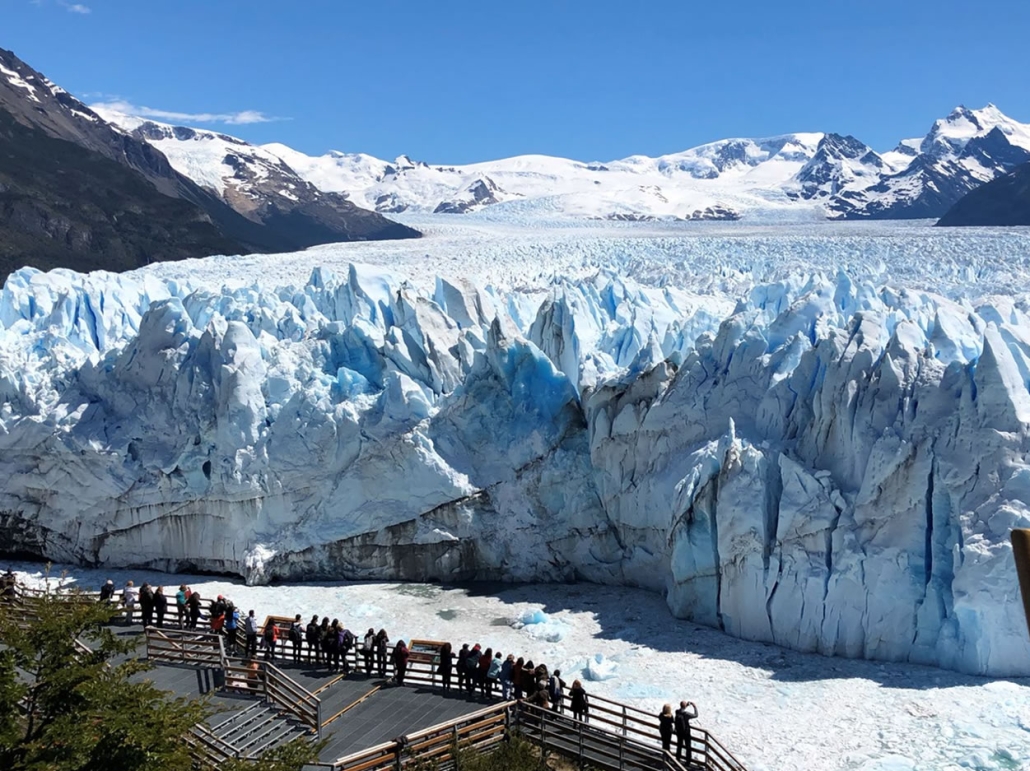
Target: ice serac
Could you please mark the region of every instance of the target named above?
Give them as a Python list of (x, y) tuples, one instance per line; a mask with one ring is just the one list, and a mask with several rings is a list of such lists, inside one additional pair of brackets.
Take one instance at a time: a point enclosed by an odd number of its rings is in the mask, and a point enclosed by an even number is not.
[(253, 582), (305, 578), (584, 580), (640, 586), (665, 593), (671, 612), (743, 637), (826, 654), (924, 663), (983, 674), (1030, 674), (1030, 646), (1022, 628), (1008, 532), (1030, 524), (1030, 322), (1018, 304), (1002, 300), (975, 306), (840, 275), (805, 275), (755, 287), (739, 301), (650, 286), (602, 271), (588, 281), (555, 281), (545, 293), (484, 288), (441, 278), (429, 294), (389, 274), (354, 265), (341, 277), (320, 268), (301, 286), (212, 290), (143, 278), (20, 270), (6, 282), (0, 300), (0, 549), (92, 564), (233, 573)]

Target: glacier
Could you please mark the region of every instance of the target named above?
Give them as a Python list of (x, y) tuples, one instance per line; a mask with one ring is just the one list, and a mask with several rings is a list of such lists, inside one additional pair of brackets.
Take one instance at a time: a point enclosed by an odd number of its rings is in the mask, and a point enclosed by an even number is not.
[(444, 278), (422, 286), (374, 266), (353, 263), (341, 272), (317, 267), (302, 284), (220, 286), (144, 272), (120, 276), (22, 270), (8, 277), (0, 301), (0, 549), (81, 564), (234, 574), (252, 583), (317, 578), (431, 580), (580, 581), (641, 587), (663, 593), (672, 613), (744, 638), (822, 654), (928, 664), (975, 674), (1030, 675), (1030, 657), (1008, 540), (1011, 527), (1030, 527), (1030, 319), (1016, 297), (990, 296), (977, 303), (848, 271), (808, 271), (754, 284), (740, 296), (696, 293), (607, 271), (519, 287)]

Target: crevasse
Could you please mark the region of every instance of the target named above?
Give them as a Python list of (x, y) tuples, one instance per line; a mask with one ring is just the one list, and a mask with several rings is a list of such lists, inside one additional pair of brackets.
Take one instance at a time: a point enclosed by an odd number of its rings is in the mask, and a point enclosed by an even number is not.
[(420, 579), (582, 580), (642, 586), (665, 593), (671, 612), (743, 637), (826, 654), (927, 663), (975, 674), (1030, 674), (1030, 660), (1007, 535), (1011, 527), (1030, 526), (1030, 323), (1021, 309), (1003, 299), (978, 307), (837, 275), (805, 275), (756, 287), (740, 302), (647, 286), (602, 271), (589, 281), (556, 281), (547, 291), (482, 289), (441, 279), (429, 294), (354, 265), (344, 277), (317, 269), (301, 287), (212, 289), (147, 278), (22, 270), (8, 278), (0, 302), (0, 548), (93, 564), (233, 572), (253, 582), (320, 577)]

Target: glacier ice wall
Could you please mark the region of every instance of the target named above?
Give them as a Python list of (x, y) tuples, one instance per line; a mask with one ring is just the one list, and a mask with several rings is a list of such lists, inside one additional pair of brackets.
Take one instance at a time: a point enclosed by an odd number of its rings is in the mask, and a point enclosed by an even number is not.
[(598, 274), (592, 281), (557, 282), (546, 292), (483, 289), (441, 279), (429, 294), (354, 265), (343, 278), (318, 269), (301, 287), (212, 289), (153, 279), (23, 270), (7, 279), (0, 305), (0, 549), (95, 564), (228, 572), (256, 581), (322, 577), (425, 579), (584, 580), (644, 586), (665, 593), (672, 612), (744, 637), (827, 654), (925, 663), (982, 674), (1030, 674), (1030, 647), (1021, 618), (1007, 532), (1030, 523), (1030, 322), (1019, 304), (1003, 299), (975, 307), (928, 294), (819, 274), (756, 287), (738, 302)]

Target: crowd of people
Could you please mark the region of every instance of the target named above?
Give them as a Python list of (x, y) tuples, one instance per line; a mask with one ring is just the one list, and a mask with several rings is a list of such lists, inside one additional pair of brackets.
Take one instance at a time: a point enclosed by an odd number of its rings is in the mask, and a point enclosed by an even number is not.
[[(305, 624), (299, 613), (290, 621), (273, 618), (261, 624), (252, 609), (245, 614), (229, 599), (220, 594), (205, 605), (200, 593), (183, 584), (174, 595), (175, 623), (179, 628), (199, 630), (203, 621), (207, 630), (222, 635), (226, 652), (256, 662), (260, 648), (264, 658), (272, 663), (278, 659), (324, 667), (331, 673), (363, 672), (366, 676), (386, 678), (391, 668), (394, 683), (403, 686), (412, 653), (404, 639), (391, 646), (387, 630), (370, 628), (360, 637), (338, 620), (315, 615)], [(429, 658), (443, 690), (487, 697), (498, 695), (504, 700), (522, 700), (546, 710), (564, 714), (566, 707), (576, 721), (589, 722), (590, 703), (586, 689), (578, 678), (569, 687), (559, 669), (549, 670), (547, 665), (477, 644), (463, 644), (455, 654), (451, 643), (445, 643)], [(126, 623), (134, 623), (137, 608), (144, 627), (162, 627), (170, 623), (169, 598), (162, 587), (143, 583), (138, 589), (130, 579), (119, 593), (110, 579), (100, 589), (100, 601), (121, 605)], [(674, 713), (671, 705), (665, 704), (657, 719), (663, 749), (670, 751), (673, 737), (677, 739), (676, 757), (690, 761), (690, 721), (699, 716), (695, 703), (683, 701)], [(15, 591), (15, 578), (9, 570), (0, 583), (4, 596)]]

